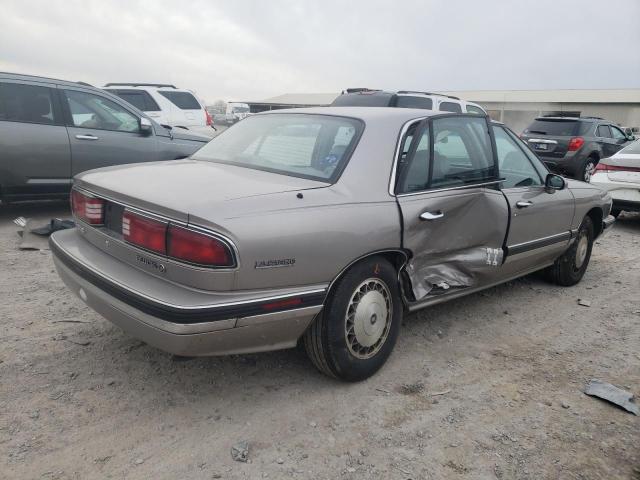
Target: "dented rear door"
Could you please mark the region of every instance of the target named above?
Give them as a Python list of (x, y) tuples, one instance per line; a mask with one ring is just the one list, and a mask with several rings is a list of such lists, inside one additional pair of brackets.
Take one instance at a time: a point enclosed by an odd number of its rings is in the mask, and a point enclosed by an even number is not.
[(507, 201), (497, 187), (497, 173), (487, 119), (476, 115), (452, 115), (425, 120), (421, 125), (409, 128), (402, 140), (394, 186), (403, 221), (403, 247), (411, 251), (411, 256), (407, 269), (416, 302), (430, 297), (496, 283), (502, 276), (503, 246), (508, 227), (509, 213)]

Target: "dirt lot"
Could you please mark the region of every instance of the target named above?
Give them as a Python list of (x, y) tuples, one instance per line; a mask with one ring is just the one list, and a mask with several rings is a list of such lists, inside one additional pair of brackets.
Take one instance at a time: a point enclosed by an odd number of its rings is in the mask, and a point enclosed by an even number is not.
[[(65, 213), (64, 205), (0, 208), (0, 477), (10, 479), (213, 479), (293, 478), (298, 479), (640, 479), (640, 418), (581, 393), (586, 381), (595, 377), (640, 394), (640, 216), (626, 215), (596, 247), (584, 282), (573, 288), (558, 288), (532, 276), (407, 317), (398, 345), (388, 364), (373, 379), (357, 384), (342, 384), (318, 374), (300, 349), (267, 354), (187, 360), (176, 359), (126, 335), (88, 309), (67, 291), (53, 270), (50, 251), (18, 251), (14, 216), (50, 218)], [(243, 439), (249, 442), (249, 463), (234, 462), (229, 452), (233, 444)], [(591, 307), (578, 306), (578, 299), (590, 299)]]

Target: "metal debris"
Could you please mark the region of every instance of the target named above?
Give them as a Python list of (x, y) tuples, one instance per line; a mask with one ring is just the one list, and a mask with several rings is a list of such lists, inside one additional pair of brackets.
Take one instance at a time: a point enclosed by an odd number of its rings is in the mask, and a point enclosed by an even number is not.
[(241, 441), (232, 446), (231, 451), (231, 455), (233, 460), (240, 462), (247, 462), (248, 458), (249, 450), (249, 445), (247, 441)]
[(591, 306), (591, 302), (589, 300), (583, 299), (579, 299), (578, 301), (578, 305), (582, 306), (589, 307)]
[(584, 393), (588, 395), (600, 398), (616, 405), (636, 415), (640, 415), (640, 406), (634, 401), (634, 397), (632, 393), (596, 379), (592, 379), (586, 386)]

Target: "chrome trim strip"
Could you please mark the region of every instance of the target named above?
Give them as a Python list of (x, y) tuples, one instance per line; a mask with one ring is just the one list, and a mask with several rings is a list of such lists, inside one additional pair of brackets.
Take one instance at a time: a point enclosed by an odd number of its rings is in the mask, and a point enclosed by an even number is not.
[(417, 192), (405, 193), (396, 195), (398, 198), (419, 195), (440, 192), (459, 190), (469, 189), (478, 187), (482, 187), (502, 183), (505, 179), (500, 179), (491, 181), (480, 183), (464, 185), (460, 186), (443, 188), (439, 189), (434, 189), (422, 190)]
[(132, 292), (148, 301), (168, 307), (182, 310), (193, 311), (204, 310), (214, 308), (220, 308), (244, 305), (248, 305), (306, 295), (321, 293), (325, 293), (327, 288), (319, 288), (278, 295), (263, 297), (257, 299), (240, 301), (189, 306), (172, 304), (147, 295), (133, 289), (110, 277), (105, 275), (86, 263), (81, 261), (71, 254), (57, 242), (54, 236), (50, 236), (49, 241), (55, 244), (55, 246), (74, 259), (73, 260), (102, 279), (115, 285), (125, 290)]
[(570, 232), (561, 232), (563, 233), (551, 235), (546, 237), (542, 237), (537, 239), (508, 246), (506, 247), (510, 249), (515, 248), (519, 248), (523, 247), (540, 242), (550, 240), (556, 238), (567, 237), (567, 235), (570, 235)]
[(252, 325), (295, 318), (307, 315), (315, 315), (323, 308), (322, 304), (317, 306), (313, 306), (297, 309), (287, 310), (280, 312), (275, 312), (238, 318), (236, 323), (236, 327), (244, 327)]
[(528, 139), (528, 142), (540, 143), (549, 144), (556, 144), (557, 146), (558, 142), (555, 140), (549, 140), (545, 139), (531, 138), (532, 139)]

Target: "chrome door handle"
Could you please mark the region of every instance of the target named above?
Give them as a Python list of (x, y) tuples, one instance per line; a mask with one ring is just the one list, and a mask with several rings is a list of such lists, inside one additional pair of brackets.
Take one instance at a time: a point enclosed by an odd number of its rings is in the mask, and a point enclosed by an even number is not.
[(533, 205), (533, 202), (527, 201), (519, 201), (515, 204), (519, 208), (525, 208), (530, 206)]
[(76, 137), (74, 138), (81, 140), (98, 140), (99, 138), (99, 137), (89, 134), (79, 134), (74, 136)]
[(438, 211), (434, 213), (427, 211), (428, 212), (424, 212), (420, 215), (420, 219), (429, 221), (441, 218), (445, 215), (442, 211)]

